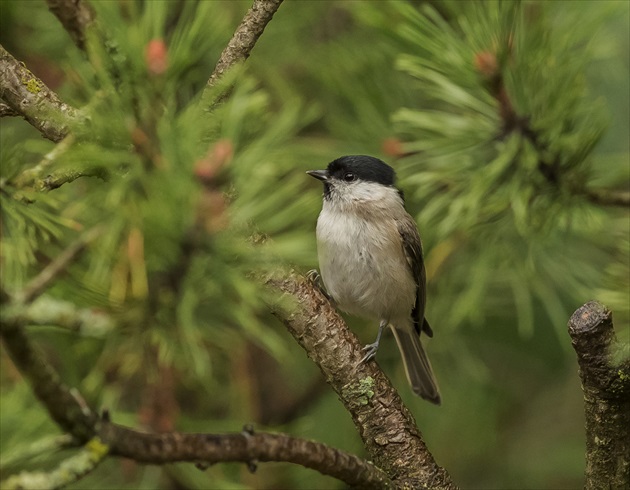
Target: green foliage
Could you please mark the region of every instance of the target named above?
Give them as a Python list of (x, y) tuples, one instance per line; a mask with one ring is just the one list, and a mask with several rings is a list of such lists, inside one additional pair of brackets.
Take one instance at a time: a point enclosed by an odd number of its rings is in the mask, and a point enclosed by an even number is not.
[[(452, 326), (471, 320), (481, 325), (499, 309), (516, 310), (520, 333), (533, 334), (535, 304), (541, 304), (562, 339), (569, 307), (565, 306), (568, 298), (582, 298), (603, 281), (599, 270), (609, 259), (597, 242), (589, 242), (588, 236), (596, 236), (609, 226), (606, 213), (585, 204), (582, 194), (594, 164), (590, 156), (605, 127), (601, 102), (594, 104), (587, 92), (586, 70), (600, 39), (592, 35), (615, 8), (591, 5), (592, 15), (567, 10), (553, 3), (523, 5), (518, 2), (454, 3), (447, 21), (429, 5), (417, 10), (403, 3), (398, 6), (407, 20), (399, 29), (402, 51), (397, 66), (412, 76), (423, 99), (422, 107), (400, 108), (392, 117), (404, 141), (403, 152), (412, 154), (401, 161), (401, 173), (414, 199), (423, 201), (418, 218), (424, 229), (431, 230), (430, 243), (438, 253), (438, 263), (449, 260), (446, 282), (440, 279), (440, 290), (459, 291), (457, 299), (442, 303), (440, 311)], [(514, 302), (498, 304), (494, 298), (511, 289)], [(581, 246), (565, 250), (565, 240), (580, 240)], [(446, 247), (447, 259), (438, 251)], [(427, 261), (432, 271), (432, 252)]]
[[(540, 487), (581, 485), (581, 405), (566, 329), (570, 313), (586, 300), (599, 299), (612, 308), (620, 333), (629, 323), (630, 234), (627, 209), (612, 210), (587, 201), (588, 188), (621, 188), (628, 181), (627, 73), (617, 60), (627, 50), (628, 6), (617, 2), (442, 2), (433, 7), (415, 2), (285, 2), (266, 29), (246, 65), (233, 68), (216, 87), (203, 92), (212, 67), (249, 4), (241, 2), (92, 2), (99, 25), (89, 33), (87, 54), (76, 49), (43, 3), (5, 2), (2, 44), (86, 117), (57, 148), (19, 120), (1, 120), (0, 177), (2, 288), (10, 292), (18, 291), (85, 230), (99, 225), (105, 231), (45, 294), (112, 316), (117, 326), (103, 336), (87, 338), (49, 326), (29, 329), (69, 385), (77, 387), (93, 407), (108, 407), (117, 422), (159, 430), (232, 431), (251, 421), (360, 453), (357, 435), (333, 394), (310, 385), (321, 375), (266, 310), (273, 298), (260, 282), (267, 273), (290, 267), (306, 270), (316, 266), (314, 231), (321, 190), (303, 171), (321, 167), (340, 154), (370, 153), (396, 166), (410, 211), (417, 217), (424, 242), (429, 285), (428, 314), (437, 336), (427, 345), (444, 393), (444, 407), (428, 407), (409, 395), (394, 344), (388, 337), (379, 352), (379, 363), (393, 376), (437, 458), (463, 486), (504, 488), (527, 482)], [(108, 461), (81, 483), (88, 487), (181, 488), (336, 488), (334, 481), (296, 468), (263, 465), (254, 476), (241, 465), (219, 465), (203, 473), (189, 465), (120, 468), (119, 461)], [(12, 454), (55, 430), (26, 388), (9, 370), (2, 373), (2, 454)], [(42, 185), (47, 176), (79, 171), (89, 175), (47, 192)], [(2, 468), (7, 471), (53, 467), (56, 460), (43, 458)], [(371, 341), (376, 326), (352, 319), (360, 335)], [(528, 456), (548, 453), (550, 447), (563, 456), (548, 463)], [(603, 136), (610, 111), (615, 138)], [(291, 413), (291, 404), (304, 395), (306, 407)], [(213, 103), (230, 86), (230, 96), (220, 104)], [(63, 73), (63, 83), (55, 87), (53, 73)]]

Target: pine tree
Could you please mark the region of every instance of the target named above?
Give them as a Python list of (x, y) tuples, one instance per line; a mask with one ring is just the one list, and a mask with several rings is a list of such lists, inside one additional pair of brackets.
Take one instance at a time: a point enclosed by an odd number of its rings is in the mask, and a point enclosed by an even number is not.
[[(374, 393), (390, 393), (379, 377), (338, 388), (326, 366), (336, 360), (298, 325), (334, 318), (327, 313), (304, 317), (318, 293), (295, 277), (316, 265), (314, 230), (319, 192), (303, 174), (345, 153), (377, 154), (396, 168), (410, 210), (423, 235), (429, 285), (428, 315), (437, 329), (429, 348), (445, 394), (445, 407), (430, 410), (408, 394), (393, 345), (384, 345), (378, 359), (414, 413), (432, 452), (463, 486), (576, 486), (582, 482), (581, 404), (565, 325), (573, 310), (590, 299), (602, 300), (613, 311), (621, 346), (628, 343), (630, 265), (628, 120), (616, 115), (614, 103), (628, 83), (627, 64), (619, 63), (619, 39), (628, 29), (628, 6), (617, 2), (568, 4), (559, 2), (286, 2), (256, 0), (253, 8), (242, 2), (46, 2), (4, 2), (1, 61), (3, 117), (2, 121), (0, 174), (3, 355), (0, 477), (8, 484), (90, 487), (223, 488), (248, 487), (336, 488), (337, 481), (296, 468), (260, 470), (251, 478), (243, 466), (215, 465), (203, 472), (187, 463), (156, 468), (105, 457), (127, 452), (105, 440), (136, 440), (108, 420), (154, 433), (238, 431), (246, 423), (293, 434), (298, 442), (248, 428), (220, 440), (235, 444), (293, 444), (305, 451), (292, 459), (350, 485), (431, 484), (454, 489), (449, 475), (429, 456), (406, 474), (369, 433), (360, 441), (337, 399), (274, 315), (280, 317), (324, 373), (355, 421), (370, 416)], [(35, 387), (38, 403), (23, 380), (37, 377), (15, 350), (23, 339), (39, 346), (69, 390), (53, 401)], [(392, 411), (401, 414), (402, 433), (417, 444), (413, 418), (395, 395)], [(628, 355), (617, 353), (619, 386), (627, 393)], [(332, 455), (346, 464), (317, 466), (307, 455)], [(350, 318), (360, 336), (372, 337), (372, 329)], [(63, 407), (84, 406), (103, 413), (74, 414)], [(593, 92), (606, 81), (609, 101)], [(243, 15), (241, 35), (227, 42)], [(309, 446), (302, 437), (331, 445)]]

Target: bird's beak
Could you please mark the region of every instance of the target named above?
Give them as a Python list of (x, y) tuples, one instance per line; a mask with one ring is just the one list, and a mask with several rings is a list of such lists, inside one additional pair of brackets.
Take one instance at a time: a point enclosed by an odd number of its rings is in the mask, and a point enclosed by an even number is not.
[(328, 171), (326, 170), (311, 170), (306, 172), (309, 175), (321, 181), (327, 181), (329, 178)]

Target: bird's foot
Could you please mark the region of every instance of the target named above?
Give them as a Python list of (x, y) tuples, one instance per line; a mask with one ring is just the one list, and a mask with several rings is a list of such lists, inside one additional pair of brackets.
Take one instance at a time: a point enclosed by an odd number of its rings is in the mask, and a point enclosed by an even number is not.
[(307, 280), (311, 282), (314, 286), (318, 288), (321, 293), (330, 301), (333, 302), (332, 298), (329, 295), (326, 291), (320, 274), (316, 269), (312, 269), (306, 273)]
[(360, 361), (359, 364), (362, 364), (370, 360), (375, 357), (378, 350), (379, 344), (379, 342), (374, 342), (363, 347), (362, 351), (366, 352), (364, 356)]
[(316, 269), (310, 269), (306, 274), (306, 278), (311, 282), (317, 285), (321, 284), (321, 277), (319, 273)]

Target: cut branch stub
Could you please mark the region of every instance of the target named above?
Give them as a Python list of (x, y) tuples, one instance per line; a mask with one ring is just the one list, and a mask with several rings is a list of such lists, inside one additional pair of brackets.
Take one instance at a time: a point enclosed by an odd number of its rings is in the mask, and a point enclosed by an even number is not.
[(611, 312), (601, 304), (593, 301), (586, 304), (577, 310), (570, 319), (568, 328), (577, 357), (584, 396), (586, 435), (586, 452), (585, 489), (592, 490), (603, 488), (616, 489), (630, 489), (630, 360), (622, 345), (617, 341), (613, 326)]

